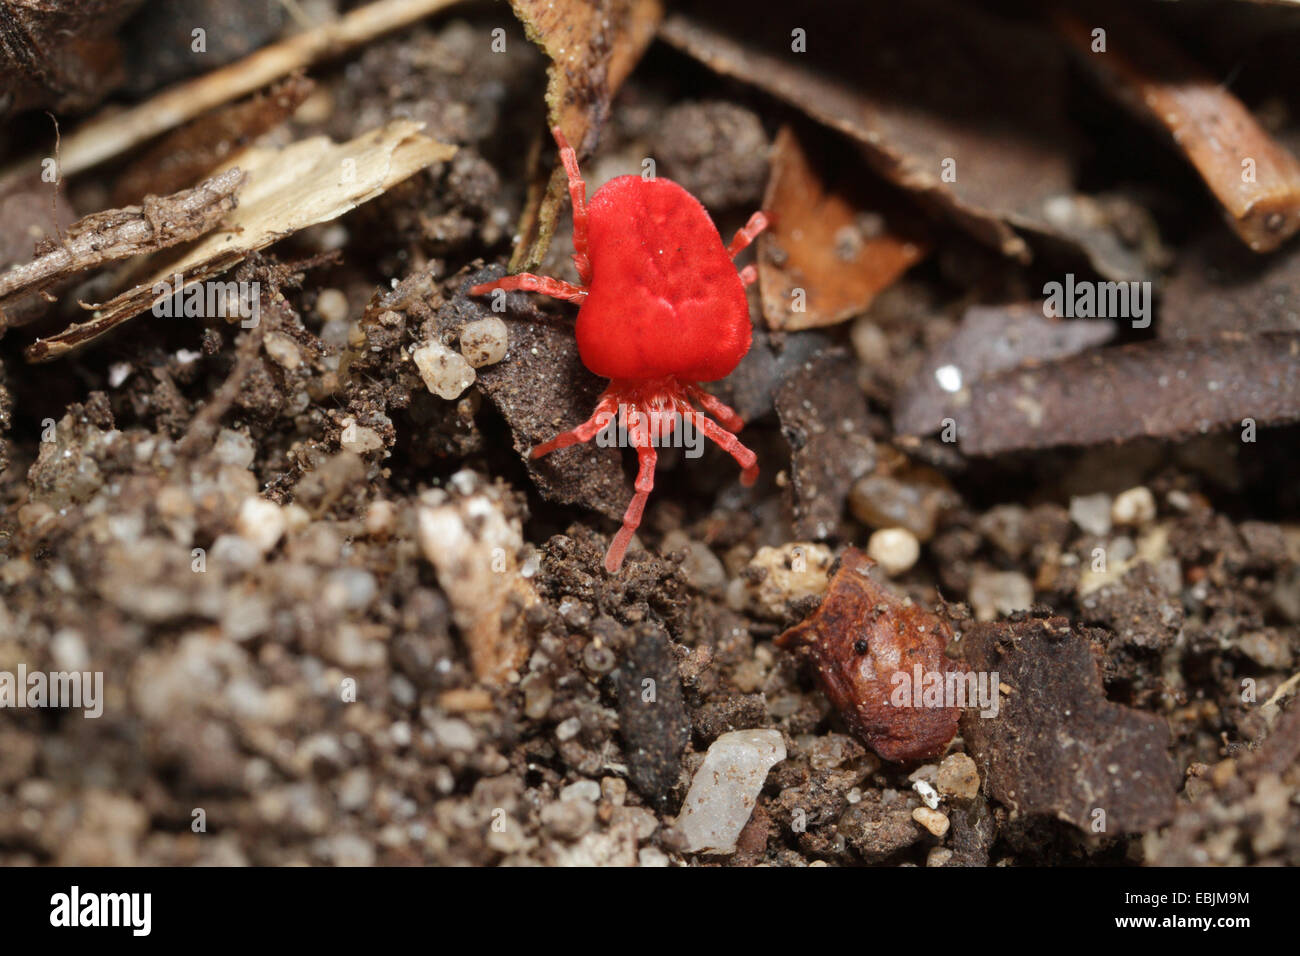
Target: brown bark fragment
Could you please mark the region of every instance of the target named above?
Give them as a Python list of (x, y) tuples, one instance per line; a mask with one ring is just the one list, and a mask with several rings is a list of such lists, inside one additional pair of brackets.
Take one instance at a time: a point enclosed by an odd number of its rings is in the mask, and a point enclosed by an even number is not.
[(102, 211), (85, 217), (68, 227), (61, 242), (46, 241), (31, 262), (12, 268), (0, 277), (0, 299), (21, 292), (45, 288), (67, 275), (146, 252), (157, 251), (197, 237), (211, 231), (237, 205), (236, 194), (248, 177), (237, 167), (233, 167), (192, 188), (164, 197), (146, 196), (141, 205)]
[(1273, 333), (1250, 337), (1226, 336), (1181, 344), (1150, 342), (1095, 351), (1040, 368), (1008, 372), (973, 386), (969, 408), (955, 414), (959, 445), (965, 454), (990, 455), (1014, 450), (1103, 443), (1145, 437), (1180, 439), (1222, 428), (1238, 426), (1249, 417), (1259, 426), (1300, 421), (1300, 333)]
[(289, 117), (314, 89), (315, 83), (299, 74), (251, 98), (216, 110), (170, 133), (132, 162), (119, 178), (113, 194), (115, 204), (124, 205), (137, 201), (146, 194), (170, 192), (184, 188), (220, 165), (229, 163), (236, 154)]
[(924, 0), (903, 5), (872, 5), (855, 10), (850, 18), (833, 11), (801, 10), (796, 23), (805, 34), (806, 52), (794, 50), (790, 32), (744, 31), (753, 18), (737, 3), (715, 3), (665, 18), (659, 37), (720, 73), (751, 83), (857, 142), (871, 168), (1006, 255), (1027, 258), (1030, 250), (1012, 226), (1019, 225), (1056, 233), (1044, 210), (1050, 198), (1072, 194), (1070, 132), (1063, 119), (1064, 67), (1047, 34), (992, 18), (976, 9), (944, 0)]
[(976, 761), (988, 794), (1019, 813), (1049, 815), (1072, 823), (1084, 831), (1110, 835), (1146, 831), (1171, 820), (1179, 776), (1168, 751), (1171, 736), (1164, 718), (1107, 701), (1090, 640), (1063, 617), (1012, 622), (990, 622), (975, 625), (962, 640), (967, 665), (978, 672), (997, 672), (1000, 683), (1006, 686), (995, 717), (968, 709), (961, 721), (962, 736)]
[(807, 362), (787, 378), (776, 395), (775, 403), (782, 429), (793, 450), (791, 468), (795, 499), (795, 537), (820, 541), (837, 533), (847, 497), (854, 482), (871, 471), (876, 461), (876, 447), (871, 438), (866, 399), (856, 385), (855, 368), (845, 355), (829, 352)]

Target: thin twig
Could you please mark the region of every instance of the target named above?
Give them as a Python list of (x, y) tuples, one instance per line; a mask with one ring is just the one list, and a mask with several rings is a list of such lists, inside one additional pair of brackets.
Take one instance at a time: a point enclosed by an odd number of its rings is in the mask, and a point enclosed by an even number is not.
[[(108, 113), (88, 122), (70, 135), (63, 152), (62, 173), (72, 175), (122, 153), (217, 106), (253, 92), (301, 68), (364, 43), (453, 5), (458, 0), (381, 0), (349, 12), (338, 19), (263, 48), (242, 59), (210, 73), (172, 87), (130, 110)], [(29, 170), (40, 158), (28, 157), (0, 171), (0, 181)]]
[(61, 241), (34, 259), (0, 274), (0, 299), (25, 290), (42, 288), (65, 275), (146, 252), (151, 252), (193, 239), (210, 231), (236, 206), (236, 194), (247, 177), (238, 167), (233, 167), (192, 188), (164, 197), (147, 197), (142, 205), (94, 213), (79, 220), (60, 236)]

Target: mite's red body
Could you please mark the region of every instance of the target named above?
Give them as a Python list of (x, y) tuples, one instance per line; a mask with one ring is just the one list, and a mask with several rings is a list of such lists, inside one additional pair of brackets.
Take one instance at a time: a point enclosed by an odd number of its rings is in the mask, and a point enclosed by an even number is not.
[(689, 382), (714, 381), (729, 375), (749, 349), (752, 329), (744, 286), (712, 220), (699, 201), (679, 185), (666, 179), (643, 180), (640, 176), (622, 176), (608, 182), (593, 197), (587, 209), (591, 282), (578, 314), (575, 337), (584, 363), (596, 375), (613, 379), (677, 377)]
[[(731, 454), (742, 467), (742, 483), (751, 484), (757, 477), (756, 457), (731, 434), (744, 426), (734, 411), (695, 384), (724, 378), (750, 349), (751, 327), (744, 287), (756, 278), (752, 265), (738, 274), (732, 260), (768, 223), (759, 211), (726, 247), (706, 210), (689, 192), (670, 180), (623, 176), (609, 181), (587, 202), (575, 155), (558, 128), (553, 130), (568, 177), (574, 212), (574, 261), (583, 284), (577, 286), (551, 278), (521, 274), (470, 288), (476, 296), (496, 289), (534, 291), (581, 303), (576, 326), (577, 345), (584, 364), (594, 373), (612, 379), (589, 421), (533, 449), (533, 458), (592, 438), (616, 414), (625, 425), (639, 458), (636, 492), (606, 556), (606, 570), (616, 572), (641, 518), (653, 481), (657, 454), (651, 439), (665, 434), (677, 419), (688, 422)], [(627, 420), (637, 410), (652, 423), (647, 429)], [(697, 404), (722, 422), (720, 426), (694, 408)]]

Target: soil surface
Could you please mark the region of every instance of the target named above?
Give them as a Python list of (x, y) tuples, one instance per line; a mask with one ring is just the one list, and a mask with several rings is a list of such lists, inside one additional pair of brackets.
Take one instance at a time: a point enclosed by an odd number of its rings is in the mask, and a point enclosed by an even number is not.
[[(753, 285), (754, 346), (732, 377), (709, 388), (742, 413), (761, 478), (743, 489), (734, 460), (710, 445), (698, 459), (664, 448), (643, 524), (619, 574), (606, 574), (602, 558), (633, 490), (634, 455), (593, 444), (528, 461), (529, 448), (586, 419), (605, 383), (583, 368), (572, 336), (574, 305), (514, 292), (499, 313), (467, 286), (503, 273), (544, 129), (547, 59), (501, 5), (431, 19), (311, 70), (315, 90), (268, 139), (278, 145), (322, 132), (341, 142), (402, 116), (459, 151), (334, 222), (309, 228), (246, 260), (225, 278), (260, 283), (261, 326), (143, 316), (88, 349), (48, 365), (24, 360), (31, 329), (11, 329), (0, 342), (0, 670), (102, 672), (102, 713), (13, 707), (0, 712), (0, 864), (888, 865), (1300, 864), (1300, 722), (1292, 701), (1300, 662), (1300, 505), (1294, 425), (1221, 428), (1065, 444), (991, 436), (977, 456), (940, 437), (945, 396), (917, 392), (972, 307), (1029, 298), (1070, 259), (1004, 257), (922, 203), (932, 253), (850, 319), (815, 330), (769, 330)], [(953, 739), (919, 760), (882, 760), (832, 705), (808, 656), (774, 640), (840, 598), (834, 579), (850, 546), (872, 555), (879, 585), (944, 620), (948, 668), (998, 676), (996, 718), (966, 707)], [(656, 156), (658, 172), (699, 195), (727, 238), (764, 202), (777, 132), (809, 122), (797, 108), (656, 41), (619, 92), (585, 170), (589, 191)], [(748, 823), (725, 853), (694, 852), (675, 823), (696, 771), (720, 735), (749, 728), (778, 730), (787, 753), (764, 778)], [(1152, 196), (1130, 238), (1160, 245), (1156, 268), (1200, 254), (1181, 240), (1194, 204), (1205, 228), (1223, 230), (1208, 199), (1161, 144), (1134, 194)], [(454, 399), (432, 393), (411, 353), (431, 341), (457, 353), (469, 322), (504, 321), (509, 348)], [(124, 161), (77, 176), (65, 197), (79, 215), (108, 207)], [(576, 282), (567, 203), (541, 273)], [(1092, 337), (1025, 348), (1041, 363), (1101, 346)], [(127, 87), (141, 95), (174, 78), (168, 63), (150, 61)], [(1020, 395), (984, 396), (983, 421), (1001, 428)], [(1058, 390), (1081, 422), (1097, 414), (1066, 382)], [(36, 212), (0, 204), (6, 232)], [(861, 160), (845, 138), (828, 147), (845, 164)], [(493, 28), (506, 29), (505, 52), (484, 55)], [(1093, 161), (1085, 175), (1103, 186), (1115, 170)], [(1138, 348), (1154, 338), (1122, 329), (1117, 344)], [(916, 435), (896, 430), (904, 398)]]

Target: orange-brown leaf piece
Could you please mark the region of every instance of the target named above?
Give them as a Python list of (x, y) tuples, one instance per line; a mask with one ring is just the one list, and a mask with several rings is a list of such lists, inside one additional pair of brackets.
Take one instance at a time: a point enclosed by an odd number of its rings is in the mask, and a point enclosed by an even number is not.
[[(548, 70), (547, 102), (549, 127), (559, 126), (581, 159), (589, 156), (607, 116), (613, 97), (642, 56), (653, 37), (663, 14), (661, 0), (511, 0), (511, 5), (530, 39), (544, 50), (553, 63)], [(530, 189), (509, 271), (534, 269), (541, 263), (551, 239), (568, 184), (562, 168), (556, 165), (543, 189), (536, 180)]]
[[(1156, 125), (1163, 127), (1199, 174), (1222, 207), (1233, 230), (1254, 252), (1271, 252), (1300, 229), (1300, 162), (1268, 133), (1226, 85), (1188, 57), (1161, 34), (1115, 9), (1102, 16), (1091, 15), (1087, 23), (1063, 11), (1057, 14), (1058, 28), (1120, 101)], [(1105, 23), (1105, 50), (1095, 50), (1095, 19)]]
[(886, 761), (911, 761), (941, 754), (956, 733), (960, 712), (956, 706), (916, 706), (913, 693), (900, 693), (900, 689), (912, 690), (918, 677), (929, 682), (937, 673), (945, 683), (949, 665), (944, 649), (953, 636), (948, 623), (918, 605), (901, 600), (867, 575), (874, 562), (857, 549), (847, 549), (820, 608), (809, 618), (782, 634), (775, 643), (786, 649), (802, 648), (815, 666), (820, 685), (852, 731)]
[(930, 244), (912, 227), (906, 236), (894, 227), (899, 205), (879, 187), (870, 191), (863, 186), (864, 173), (826, 176), (810, 158), (798, 135), (789, 126), (781, 128), (772, 150), (771, 177), (763, 205), (772, 226), (758, 238), (758, 265), (764, 318), (772, 329), (799, 330), (836, 324), (864, 311), (878, 294), (926, 255)]

